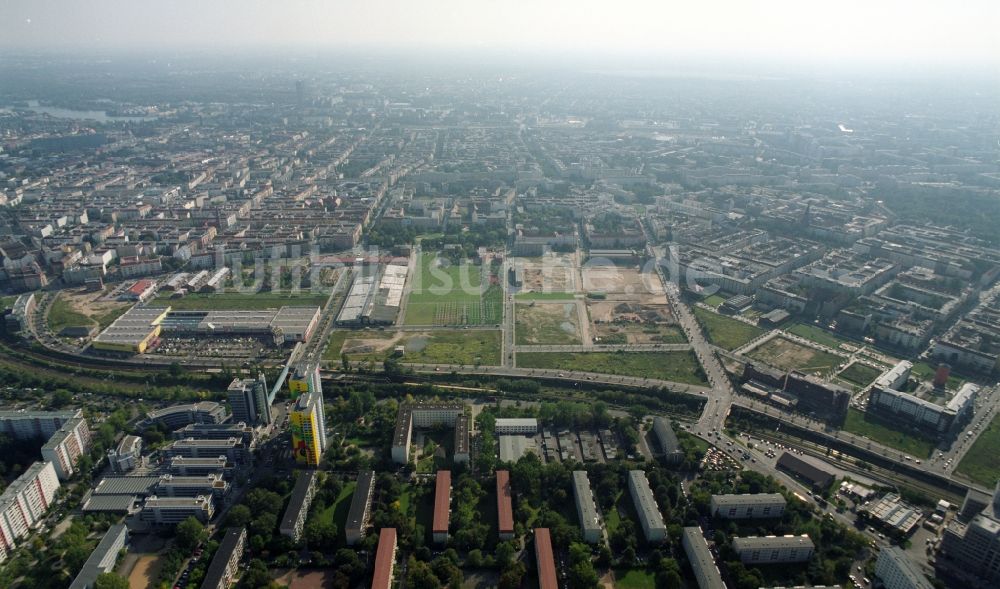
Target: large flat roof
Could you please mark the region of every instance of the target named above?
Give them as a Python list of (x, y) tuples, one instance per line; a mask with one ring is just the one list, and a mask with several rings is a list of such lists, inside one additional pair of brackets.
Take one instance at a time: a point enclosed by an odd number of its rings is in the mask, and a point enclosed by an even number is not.
[(280, 529), (285, 529), (294, 528), (297, 521), (299, 513), (305, 506), (306, 499), (311, 487), (314, 483), (317, 475), (316, 471), (300, 471), (290, 497), (288, 506), (283, 516)]
[(355, 489), (345, 525), (345, 530), (359, 530), (364, 526), (365, 514), (368, 509), (375, 475), (374, 471), (370, 470), (361, 471), (358, 475)]
[(225, 577), (229, 563), (238, 547), (240, 547), (241, 541), (245, 533), (245, 528), (229, 528), (226, 533), (215, 554), (204, 576), (202, 584), (203, 587), (218, 587)]
[(437, 471), (436, 480), (436, 486), (432, 529), (432, 533), (447, 533), (449, 528), (450, 508), (451, 476), (451, 472), (446, 470)]

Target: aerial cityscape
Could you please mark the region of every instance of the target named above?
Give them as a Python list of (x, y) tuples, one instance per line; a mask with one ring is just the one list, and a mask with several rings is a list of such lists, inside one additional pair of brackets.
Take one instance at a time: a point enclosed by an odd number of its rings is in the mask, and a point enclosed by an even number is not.
[[(231, 32), (220, 33), (220, 51), (168, 49), (165, 35), (130, 53), (126, 48), (156, 23), (80, 41), (87, 51), (62, 44), (73, 14), (36, 13), (30, 2), (13, 2), (0, 77), (0, 587), (93, 589), (202, 588), (544, 589), (991, 588), (1000, 584), (1000, 70), (969, 62), (946, 73), (726, 65), (566, 57), (532, 59), (529, 52), (474, 55), (399, 50), (233, 49)], [(255, 0), (245, 14), (251, 33), (272, 13)], [(652, 43), (639, 23), (635, 40), (610, 36), (595, 47)]]

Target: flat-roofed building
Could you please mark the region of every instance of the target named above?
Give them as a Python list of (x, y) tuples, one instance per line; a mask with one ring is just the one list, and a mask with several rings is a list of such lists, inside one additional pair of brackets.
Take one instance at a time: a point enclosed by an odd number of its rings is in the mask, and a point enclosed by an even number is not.
[(245, 527), (228, 529), (207, 570), (200, 589), (228, 589), (234, 581), (239, 568), (239, 564), (245, 549), (247, 534)]
[(446, 470), (437, 471), (436, 478), (434, 508), (432, 526), (432, 537), (435, 543), (443, 543), (447, 542), (449, 535), (450, 505), (451, 491), (451, 472)]
[(511, 540), (514, 536), (514, 530), (511, 487), (508, 470), (496, 470), (496, 489), (498, 509), (498, 531), (500, 540)]
[(60, 484), (53, 465), (49, 462), (34, 462), (28, 469), (6, 488), (0, 498), (0, 546), (6, 554), (13, 547), (16, 540), (25, 536), (42, 519), (54, 500)]
[(682, 544), (698, 585), (699, 589), (720, 589), (726, 586), (709, 547), (699, 527), (684, 527), (682, 535)]
[(257, 430), (242, 421), (221, 423), (190, 424), (182, 428), (172, 431), (172, 439), (178, 440), (191, 438), (196, 439), (221, 439), (238, 438), (245, 447), (251, 448), (255, 446), (257, 441)]
[(628, 482), (629, 490), (647, 542), (658, 542), (664, 540), (666, 536), (666, 527), (650, 487), (644, 471), (638, 470), (631, 470), (628, 475)]
[(105, 573), (113, 573), (115, 568), (120, 551), (125, 547), (128, 540), (128, 528), (123, 524), (117, 524), (111, 526), (105, 534), (70, 585), (68, 589), (92, 589), (98, 577)]
[(327, 447), (327, 441), (325, 425), (325, 414), (323, 394), (321, 390), (311, 390), (300, 395), (289, 415), (290, 428), (292, 435), (292, 449), (296, 462), (310, 466), (318, 466)]
[(230, 485), (219, 472), (200, 476), (181, 476), (169, 474), (161, 475), (154, 489), (154, 493), (159, 496), (174, 497), (195, 497), (201, 495), (212, 495), (216, 500), (221, 499), (230, 491)]
[(375, 473), (371, 470), (366, 470), (359, 473), (345, 525), (345, 536), (347, 545), (354, 545), (361, 541), (366, 534), (375, 484)]
[(553, 547), (552, 547), (550, 530), (547, 528), (534, 528), (534, 546), (537, 568), (538, 585), (540, 589), (558, 589), (558, 578), (556, 572)]
[(69, 420), (56, 431), (41, 448), (42, 459), (53, 463), (59, 480), (68, 480), (76, 471), (76, 464), (80, 457), (89, 450), (90, 442), (90, 433), (86, 420), (81, 417), (77, 417)]
[(886, 589), (933, 589), (933, 585), (922, 572), (919, 566), (908, 557), (904, 550), (896, 546), (886, 546), (881, 549), (875, 565), (875, 576), (880, 580)]
[(220, 456), (208, 458), (188, 458), (180, 456), (176, 456), (169, 459), (169, 469), (171, 473), (184, 476), (192, 476), (205, 475), (220, 472), (228, 479), (232, 474), (232, 467), (225, 456)]
[(712, 495), (710, 503), (710, 509), (712, 516), (727, 519), (773, 518), (782, 516), (787, 502), (780, 493), (761, 493), (759, 494), (728, 494)]
[(809, 484), (816, 490), (826, 489), (832, 484), (836, 477), (835, 473), (821, 466), (821, 461), (811, 458), (805, 459), (788, 452), (783, 452), (776, 462), (776, 468), (787, 471), (795, 477)]
[(379, 535), (379, 540), (376, 554), (373, 577), (371, 585), (371, 589), (391, 589), (395, 563), (397, 544), (397, 534), (395, 528), (381, 528)]
[(868, 503), (858, 509), (859, 514), (865, 515), (896, 535), (903, 536), (908, 535), (916, 529), (922, 516), (922, 512), (903, 501), (899, 494), (889, 493), (879, 499)]
[(538, 421), (534, 418), (497, 418), (495, 421), (495, 433), (499, 435), (532, 435), (538, 432)]
[(215, 424), (224, 422), (228, 417), (224, 407), (218, 403), (209, 401), (204, 401), (196, 403), (175, 405), (152, 411), (148, 414), (146, 419), (141, 423), (139, 427), (149, 427), (153, 425), (161, 425), (168, 430), (175, 430), (190, 424), (207, 423)]
[(592, 491), (586, 471), (573, 471), (574, 495), (583, 538), (587, 543), (597, 543), (601, 541), (603, 533), (599, 513), (593, 497)]
[(731, 544), (743, 564), (772, 564), (805, 562), (812, 558), (816, 548), (807, 534), (797, 536), (793, 535), (779, 536), (755, 536), (734, 538)]
[(145, 501), (139, 515), (140, 520), (154, 525), (165, 526), (175, 526), (189, 517), (194, 517), (203, 523), (210, 521), (214, 515), (215, 510), (211, 495), (190, 498), (149, 496)]
[(469, 426), (465, 406), (461, 404), (404, 404), (400, 405), (393, 436), (391, 452), (393, 461), (399, 464), (406, 464), (409, 460), (413, 428), (429, 428), (443, 425), (454, 428), (455, 435), (454, 446), (454, 462), (467, 463), (469, 459)]
[(91, 342), (91, 346), (95, 349), (105, 351), (133, 354), (143, 354), (149, 346), (162, 333), (160, 324), (170, 311), (169, 307), (163, 308), (140, 306), (133, 307), (114, 321)]
[(683, 461), (684, 457), (684, 453), (680, 446), (679, 440), (668, 419), (661, 417), (655, 417), (653, 420), (653, 429), (659, 444), (663, 456), (663, 460), (668, 464), (677, 464)]
[(171, 445), (164, 449), (164, 454), (168, 457), (182, 456), (186, 458), (207, 458), (225, 456), (231, 463), (242, 464), (249, 461), (250, 451), (244, 446), (239, 438), (229, 438), (227, 439), (187, 439), (174, 441)]
[(108, 460), (113, 472), (120, 474), (124, 474), (132, 470), (141, 463), (142, 437), (131, 435), (125, 435), (116, 447), (108, 450)]
[(296, 542), (300, 540), (304, 527), (309, 508), (316, 491), (316, 480), (318, 475), (316, 471), (300, 471), (290, 497), (288, 506), (286, 509), (279, 527), (280, 533), (291, 538)]
[(242, 422), (254, 426), (260, 426), (268, 424), (272, 419), (270, 407), (268, 400), (268, 390), (264, 376), (260, 374), (257, 378), (238, 378), (233, 380), (227, 389), (227, 400), (230, 406), (233, 422)]

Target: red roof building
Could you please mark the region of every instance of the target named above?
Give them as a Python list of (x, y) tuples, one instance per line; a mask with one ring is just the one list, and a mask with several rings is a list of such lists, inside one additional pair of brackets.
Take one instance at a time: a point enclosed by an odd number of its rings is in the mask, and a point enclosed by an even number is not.
[(371, 587), (373, 589), (391, 589), (395, 560), (397, 544), (397, 536), (395, 528), (381, 528), (379, 536), (379, 541), (376, 556), (374, 572)]
[(450, 471), (445, 470), (437, 471), (436, 478), (436, 487), (432, 529), (432, 537), (435, 543), (444, 543), (448, 541), (450, 509), (451, 475)]
[(498, 510), (498, 528), (500, 540), (509, 540), (514, 538), (514, 529), (512, 505), (511, 492), (511, 486), (509, 480), (509, 471), (499, 469), (496, 473), (496, 487)]
[(534, 528), (534, 534), (535, 554), (537, 566), (538, 583), (539, 589), (558, 589), (558, 585), (553, 550), (551, 542), (550, 532), (548, 528)]

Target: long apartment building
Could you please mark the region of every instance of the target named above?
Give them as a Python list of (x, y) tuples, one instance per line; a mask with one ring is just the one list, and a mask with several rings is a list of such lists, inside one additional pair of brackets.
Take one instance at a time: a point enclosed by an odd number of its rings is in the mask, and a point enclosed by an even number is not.
[(631, 470), (628, 475), (628, 482), (629, 490), (647, 542), (658, 542), (664, 540), (666, 536), (666, 527), (660, 511), (648, 482), (645, 472), (640, 470)]
[(782, 516), (787, 502), (780, 493), (763, 493), (759, 494), (731, 494), (711, 495), (710, 510), (713, 517), (719, 517), (725, 519), (738, 519), (771, 518)]
[(599, 512), (595, 503), (591, 487), (587, 475), (587, 471), (573, 471), (573, 484), (575, 501), (583, 538), (588, 543), (597, 543), (601, 541), (603, 533)]
[(509, 471), (505, 470), (496, 470), (496, 490), (498, 509), (498, 532), (500, 540), (512, 540), (514, 537), (514, 529), (512, 503), (512, 495), (509, 475)]
[(125, 547), (128, 540), (128, 527), (122, 523), (111, 526), (91, 554), (71, 584), (68, 589), (92, 589), (98, 577), (102, 574), (113, 573), (121, 550)]
[(680, 446), (679, 440), (668, 419), (661, 417), (655, 417), (653, 420), (653, 430), (659, 443), (661, 451), (663, 454), (663, 460), (668, 464), (676, 464), (682, 462), (684, 458), (684, 453)]
[(391, 589), (392, 585), (397, 547), (397, 534), (395, 528), (382, 528), (379, 535), (378, 547), (376, 551), (376, 555), (373, 576), (371, 585), (371, 589)]
[(469, 419), (464, 404), (409, 404), (400, 406), (393, 435), (392, 458), (395, 463), (406, 464), (409, 460), (413, 429), (422, 429), (441, 426), (454, 427), (454, 463), (469, 463)]
[(536, 528), (534, 531), (534, 546), (537, 568), (538, 583), (539, 589), (559, 589), (558, 578), (556, 571), (555, 563), (550, 531), (548, 528)]
[(695, 576), (699, 589), (717, 589), (724, 588), (725, 584), (709, 547), (699, 527), (684, 527), (682, 535), (682, 545)]
[(300, 471), (290, 497), (289, 502), (279, 527), (279, 532), (297, 542), (301, 537), (310, 505), (315, 494), (318, 475), (316, 471)]
[(50, 412), (28, 411), (0, 411), (0, 432), (20, 440), (42, 439), (46, 440), (41, 449), (42, 460), (52, 463), (60, 480), (68, 480), (76, 471), (76, 464), (80, 457), (90, 449), (91, 437), (89, 427), (80, 410)]
[(755, 536), (734, 538), (732, 544), (742, 563), (747, 564), (772, 564), (805, 562), (811, 559), (815, 551), (815, 546), (807, 534), (796, 536), (792, 535), (780, 536)]
[(436, 475), (434, 509), (432, 524), (432, 538), (435, 543), (443, 544), (447, 542), (449, 535), (450, 507), (451, 499), (451, 472), (446, 470), (440, 470)]
[(360, 542), (365, 536), (370, 516), (372, 500), (375, 484), (375, 473), (371, 470), (359, 472), (345, 527), (345, 536), (347, 545), (354, 545)]
[(245, 549), (247, 534), (246, 529), (241, 527), (228, 529), (207, 570), (200, 589), (228, 589), (236, 577), (239, 568), (239, 564)]
[(933, 589), (933, 585), (927, 578), (917, 564), (907, 556), (906, 552), (897, 546), (886, 546), (881, 549), (875, 565), (875, 575), (882, 583), (885, 589)]
[(229, 438), (227, 439), (189, 439), (177, 440), (164, 450), (165, 455), (170, 458), (178, 456), (188, 458), (209, 458), (225, 456), (231, 462), (238, 464), (245, 464), (250, 458), (249, 449), (243, 445), (239, 438)]
[(35, 462), (23, 474), (10, 484), (0, 497), (0, 562), (6, 559), (8, 553), (15, 545), (16, 541), (26, 536), (30, 531), (44, 516), (54, 499), (60, 484), (52, 462)]

